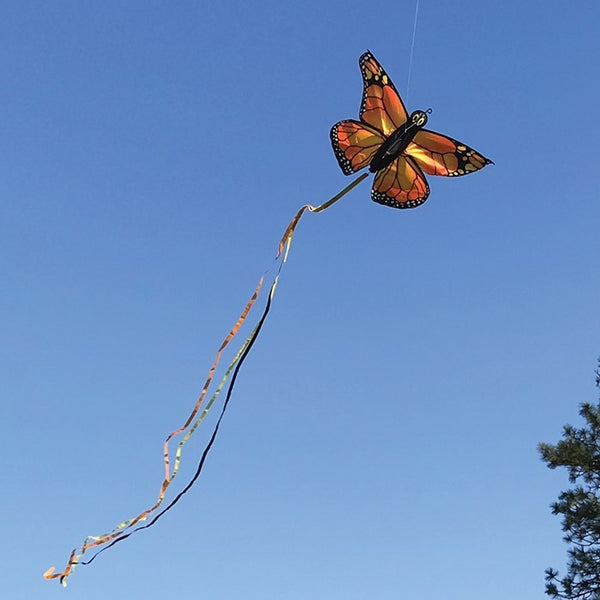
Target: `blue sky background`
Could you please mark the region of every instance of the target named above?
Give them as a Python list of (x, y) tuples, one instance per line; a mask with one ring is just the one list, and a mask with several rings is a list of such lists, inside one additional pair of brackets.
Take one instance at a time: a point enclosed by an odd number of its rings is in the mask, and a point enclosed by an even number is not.
[[(558, 440), (564, 422), (578, 423), (578, 403), (597, 399), (593, 373), (600, 350), (600, 324), (597, 43), (600, 5), (590, 2), (421, 2), (407, 108), (433, 108), (429, 126), (470, 144), (497, 163), (474, 176), (451, 180), (430, 177), (431, 197), (417, 210), (399, 211), (371, 203), (367, 181), (325, 214), (307, 215), (301, 222), (270, 318), (243, 370), (222, 429), (199, 484), (156, 527), (131, 538), (75, 572), (66, 589), (41, 577), (50, 564), (63, 568), (69, 552), (88, 534), (100, 534), (152, 504), (162, 477), (161, 442), (190, 412), (218, 346), (262, 273), (272, 265), (278, 239), (299, 205), (324, 201), (347, 184), (330, 149), (328, 131), (335, 120), (357, 117), (362, 89), (357, 58), (368, 47), (405, 93), (415, 2), (104, 2), (4, 2), (0, 24), (0, 55), (3, 156), (0, 195), (1, 351), (3, 470), (1, 565), (5, 598), (152, 598), (390, 600), (542, 598), (545, 566), (564, 567), (565, 549), (558, 520), (547, 508), (566, 484), (565, 474), (548, 471), (537, 455), (537, 442)], [(180, 483), (192, 472), (210, 431), (207, 422), (186, 449)]]

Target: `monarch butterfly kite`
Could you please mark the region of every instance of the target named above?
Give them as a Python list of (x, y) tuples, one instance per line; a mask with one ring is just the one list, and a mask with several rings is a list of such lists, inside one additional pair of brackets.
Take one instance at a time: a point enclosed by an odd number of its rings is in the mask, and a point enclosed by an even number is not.
[[(395, 208), (415, 208), (427, 200), (430, 191), (425, 175), (462, 176), (479, 170), (493, 162), (470, 147), (449, 137), (423, 128), (432, 110), (418, 110), (409, 115), (400, 96), (388, 75), (373, 55), (367, 51), (358, 59), (363, 81), (363, 93), (358, 120), (342, 120), (332, 127), (330, 137), (335, 155), (344, 174), (349, 175), (366, 167), (370, 170), (364, 173), (330, 200), (316, 207), (308, 204), (301, 207), (287, 227), (279, 244), (276, 259), (279, 265), (271, 284), (263, 311), (252, 331), (241, 345), (209, 400), (204, 404), (222, 354), (242, 326), (259, 295), (265, 280), (262, 276), (240, 316), (221, 344), (195, 406), (183, 425), (168, 435), (163, 446), (165, 476), (154, 505), (132, 518), (124, 521), (105, 534), (86, 537), (81, 546), (73, 550), (63, 571), (56, 573), (53, 566), (43, 574), (46, 579), (58, 578), (63, 585), (77, 564), (90, 564), (99, 554), (140, 530), (152, 526), (186, 494), (200, 475), (229, 403), (240, 368), (255, 342), (268, 315), (282, 268), (287, 259), (296, 226), (305, 212), (322, 212), (339, 200), (371, 173), (375, 173), (371, 194), (373, 201)], [(224, 401), (218, 418), (192, 478), (164, 509), (158, 511), (169, 487), (178, 473), (183, 447), (214, 405), (223, 389), (226, 389)], [(172, 469), (169, 442), (180, 434), (184, 434), (178, 444)], [(96, 551), (89, 559), (82, 560), (89, 550)]]
[(368, 166), (370, 172), (376, 173), (370, 197), (376, 202), (396, 208), (414, 208), (425, 202), (429, 194), (429, 187), (423, 171), (431, 175), (460, 176), (479, 170), (492, 162), (468, 146), (449, 137), (423, 128), (431, 111), (416, 110), (409, 116), (400, 96), (391, 80), (371, 52), (366, 52), (358, 59), (363, 79), (363, 95), (359, 115), (361, 121), (349, 120), (340, 121), (332, 127), (330, 135), (335, 155), (344, 174), (348, 175)]

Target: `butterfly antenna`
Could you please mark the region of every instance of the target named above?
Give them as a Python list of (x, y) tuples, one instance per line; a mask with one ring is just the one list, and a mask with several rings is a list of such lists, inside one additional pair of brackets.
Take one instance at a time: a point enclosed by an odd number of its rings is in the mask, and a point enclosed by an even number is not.
[(410, 85), (412, 66), (414, 51), (417, 24), (419, 7), (419, 0), (416, 0), (415, 13), (412, 37), (409, 61), (408, 73), (406, 91), (406, 98), (408, 96)]

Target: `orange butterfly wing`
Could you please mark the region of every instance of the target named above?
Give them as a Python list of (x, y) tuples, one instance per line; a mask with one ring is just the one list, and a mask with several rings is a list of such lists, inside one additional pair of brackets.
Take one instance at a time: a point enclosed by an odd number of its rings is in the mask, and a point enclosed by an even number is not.
[(377, 173), (374, 180), (371, 195), (375, 202), (396, 208), (414, 208), (424, 203), (429, 194), (429, 186), (419, 166), (409, 156), (401, 155), (389, 165)]
[(405, 152), (412, 157), (422, 170), (431, 175), (446, 176), (461, 176), (476, 171), (493, 162), (466, 145), (449, 137), (423, 128), (415, 136)]
[(363, 95), (359, 115), (361, 120), (381, 132), (386, 138), (408, 120), (408, 113), (393, 83), (383, 68), (368, 50), (359, 58), (359, 65), (363, 80)]
[(408, 120), (408, 114), (397, 91), (385, 71), (370, 52), (366, 52), (358, 59), (363, 81), (363, 94), (359, 113), (361, 121), (347, 120), (336, 123), (331, 129), (330, 138), (337, 160), (344, 174), (348, 175), (368, 166), (377, 150), (389, 135)]
[[(380, 131), (383, 135), (382, 142), (408, 120), (408, 113), (393, 83), (383, 68), (370, 52), (366, 52), (358, 59), (363, 79), (363, 96), (359, 115), (362, 121)], [(397, 208), (412, 208), (424, 203), (429, 194), (429, 187), (421, 169), (409, 156), (401, 155), (385, 168), (376, 173), (371, 193), (372, 199), (378, 203)]]
[(352, 120), (347, 120), (336, 123), (331, 129), (330, 136), (335, 155), (344, 174), (349, 175), (369, 165), (375, 153), (385, 139), (379, 131), (362, 123)]

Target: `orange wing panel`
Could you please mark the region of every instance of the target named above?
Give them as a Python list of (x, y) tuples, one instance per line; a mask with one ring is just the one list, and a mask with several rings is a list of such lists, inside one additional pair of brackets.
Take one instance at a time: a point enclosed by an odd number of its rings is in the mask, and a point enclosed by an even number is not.
[(363, 79), (363, 95), (360, 112), (360, 119), (375, 128), (387, 137), (408, 119), (407, 111), (393, 83), (385, 71), (370, 52), (366, 52), (358, 59)]
[(488, 164), (492, 164), (491, 160), (485, 157), (466, 145), (447, 136), (431, 131), (423, 129), (416, 134), (413, 140), (406, 149), (406, 153), (427, 173), (431, 175), (448, 176), (460, 176), (479, 170)]
[(375, 202), (396, 208), (414, 208), (424, 203), (429, 194), (429, 186), (420, 168), (408, 157), (401, 155), (387, 167), (376, 174), (373, 184), (371, 196)]
[(349, 175), (369, 165), (375, 153), (384, 140), (382, 134), (376, 130), (362, 123), (352, 120), (337, 122), (331, 129), (330, 138), (338, 162), (344, 174)]

